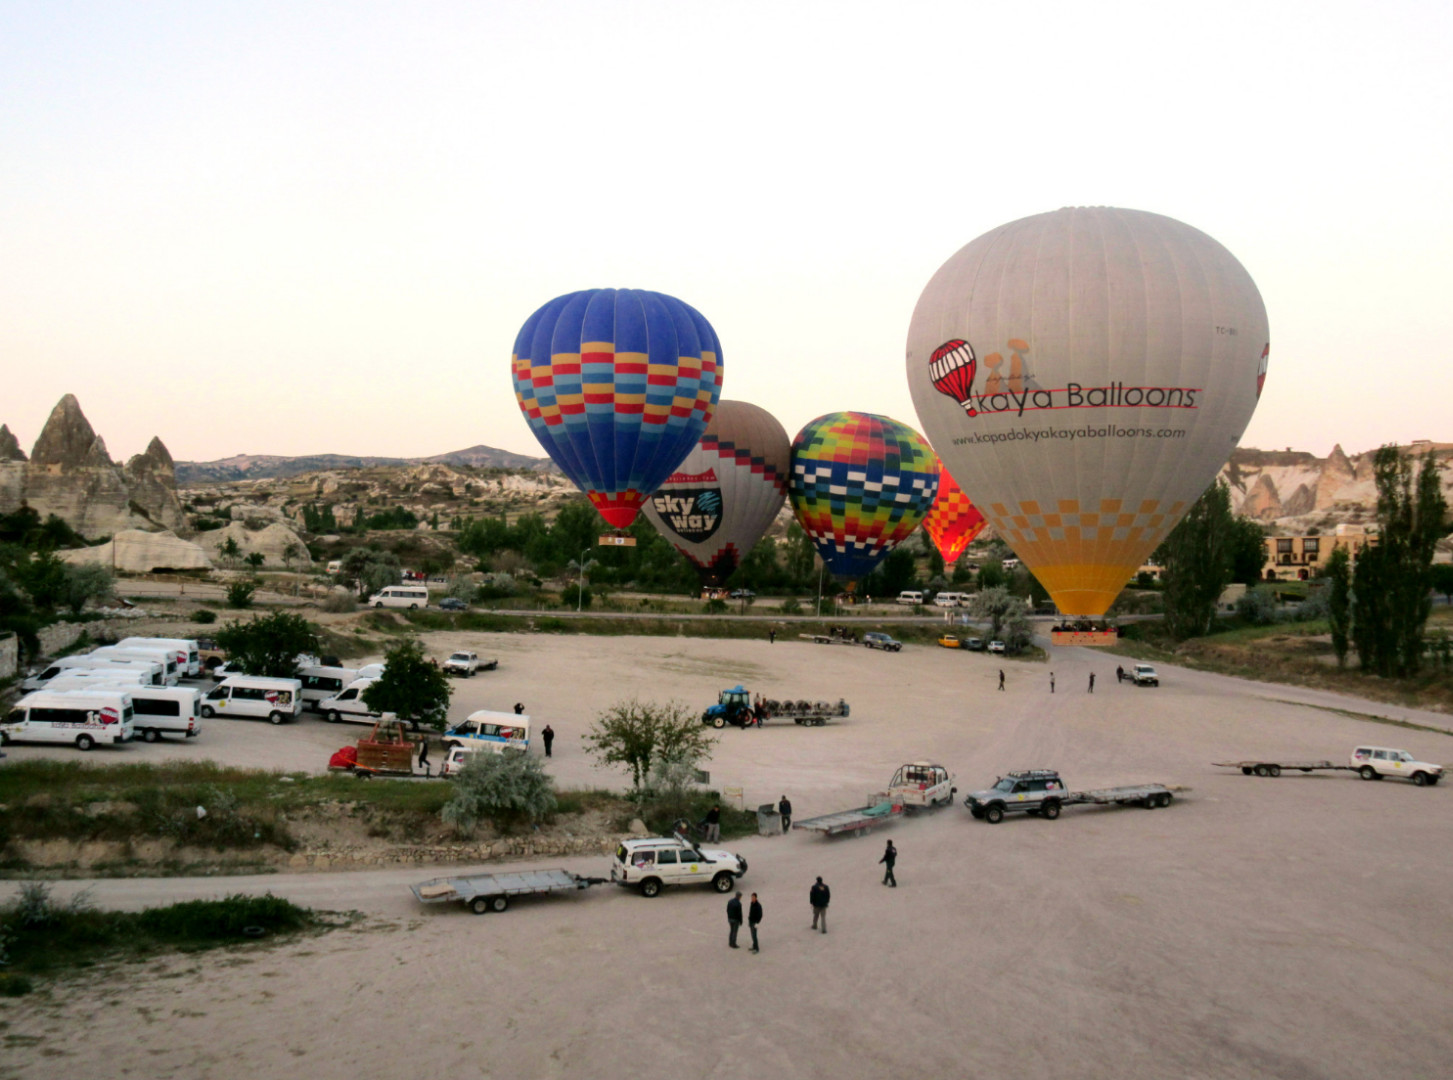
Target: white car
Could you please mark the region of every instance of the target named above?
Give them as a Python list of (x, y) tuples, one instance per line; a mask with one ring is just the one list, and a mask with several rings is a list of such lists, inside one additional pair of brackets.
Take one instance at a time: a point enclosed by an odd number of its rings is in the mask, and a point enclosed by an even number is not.
[(1134, 664), (1130, 677), (1136, 686), (1159, 686), (1157, 671), (1151, 664)]
[(453, 652), (446, 660), (442, 666), (442, 670), (447, 674), (469, 677), (474, 675), (480, 667), (480, 661), (475, 651), (461, 651)]
[(995, 640), (988, 642), (987, 651), (991, 653), (1004, 654), (1006, 650), (1005, 642)]
[(638, 888), (643, 896), (656, 897), (664, 886), (710, 883), (717, 893), (727, 893), (733, 889), (736, 879), (747, 872), (747, 864), (744, 858), (723, 850), (699, 848), (678, 836), (623, 840), (617, 847), (611, 866), (611, 881), (621, 886)]
[(1443, 775), (1443, 766), (1417, 760), (1407, 751), (1385, 747), (1359, 746), (1350, 755), (1349, 763), (1364, 780), (1382, 779), (1390, 776), (1403, 777), (1411, 780), (1416, 786), (1432, 786), (1437, 784)]

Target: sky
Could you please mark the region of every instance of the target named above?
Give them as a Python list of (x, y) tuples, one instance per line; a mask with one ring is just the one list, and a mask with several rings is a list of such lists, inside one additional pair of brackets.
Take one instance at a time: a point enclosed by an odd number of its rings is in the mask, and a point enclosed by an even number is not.
[(1266, 389), (1241, 445), (1350, 453), (1416, 437), (1453, 442), (1453, 302), (1453, 63), (1453, 5), (1442, 2), (1008, 3), (611, 2), (339, 3), (76, 3), (0, 1), (0, 416), (28, 451), (56, 400), (70, 391), (118, 460), (160, 435), (177, 460), (208, 460), (240, 453), (424, 456), (480, 444), (543, 457), (513, 398), (508, 361), (518, 327), (549, 298), (586, 287), (634, 287), (666, 292), (698, 308), (719, 332), (725, 364), (724, 395), (771, 410), (791, 434), (821, 413), (861, 409), (918, 426), (902, 364), (908, 324), (920, 290), (953, 252), (998, 224), (1066, 205), (1118, 205), (1170, 215), (1213, 235), (1249, 269), (1269, 309), (1272, 349)]

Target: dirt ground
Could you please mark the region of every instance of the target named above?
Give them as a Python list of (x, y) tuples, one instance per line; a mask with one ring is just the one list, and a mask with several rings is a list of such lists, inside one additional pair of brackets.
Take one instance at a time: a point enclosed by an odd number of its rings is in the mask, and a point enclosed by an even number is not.
[[(498, 1077), (870, 1077), (1071, 1071), (1091, 1078), (1444, 1076), (1453, 1053), (1452, 782), (1423, 790), (1401, 782), (1365, 783), (1346, 773), (1250, 778), (1210, 762), (1257, 755), (1343, 759), (1357, 742), (1399, 746), (1434, 762), (1452, 757), (1449, 735), (1391, 727), (1346, 714), (1375, 714), (1448, 729), (1446, 716), (1162, 666), (1160, 689), (1116, 685), (1114, 657), (1055, 649), (1048, 664), (1022, 664), (919, 645), (895, 655), (794, 641), (439, 634), (426, 639), (437, 656), (462, 643), (500, 660), (500, 670), (460, 682), (452, 715), (519, 702), (559, 733), (550, 767), (562, 786), (621, 786), (622, 776), (593, 769), (578, 740), (597, 710), (626, 696), (704, 705), (735, 682), (773, 696), (848, 699), (853, 716), (827, 727), (724, 731), (709, 767), (714, 787), (742, 787), (747, 806), (789, 794), (800, 818), (853, 806), (908, 759), (936, 760), (956, 770), (961, 795), (1014, 768), (1057, 766), (1072, 787), (1155, 780), (1189, 787), (1168, 810), (1069, 808), (1056, 823), (1018, 816), (990, 827), (956, 806), (855, 839), (827, 840), (801, 832), (732, 843), (751, 865), (740, 885), (763, 900), (762, 954), (727, 950), (723, 899), (708, 891), (668, 893), (652, 901), (613, 887), (518, 903), (501, 916), (418, 906), (405, 887), (431, 870), (95, 882), (96, 900), (117, 908), (267, 888), (315, 907), (364, 910), (366, 923), (319, 938), (81, 975), (5, 1005), (0, 1077), (387, 1077), (440, 1074)], [(313, 718), (292, 726), (213, 721), (196, 743), (92, 752), (96, 762), (188, 755), (286, 769), (317, 769), (343, 740), (339, 729)], [(828, 935), (810, 933), (806, 893), (816, 874), (833, 888)], [(900, 848), (897, 890), (880, 885), (878, 859), (887, 836)], [(586, 875), (606, 872), (603, 858), (561, 861)], [(15, 757), (76, 753), (14, 746)]]

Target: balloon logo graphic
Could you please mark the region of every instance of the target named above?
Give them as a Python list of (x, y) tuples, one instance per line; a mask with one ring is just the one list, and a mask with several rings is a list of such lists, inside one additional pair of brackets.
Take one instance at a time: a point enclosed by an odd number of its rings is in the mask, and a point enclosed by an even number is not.
[(953, 339), (939, 346), (930, 357), (930, 376), (936, 389), (952, 398), (965, 408), (968, 416), (976, 416), (976, 410), (970, 405), (972, 386), (976, 370), (976, 359), (971, 346), (961, 339)]
[(722, 585), (775, 520), (786, 498), (792, 446), (780, 423), (766, 410), (745, 402), (722, 400), (696, 447), (644, 504), (643, 510), (660, 534), (694, 565), (704, 586)]
[(1257, 396), (1258, 400), (1262, 393), (1267, 372), (1269, 353), (1269, 343), (1267, 343), (1262, 350), (1257, 373)]
[(853, 412), (823, 415), (805, 426), (794, 441), (789, 492), (795, 515), (831, 573), (839, 579), (851, 582), (872, 571), (888, 552), (914, 531), (932, 505), (939, 487), (939, 462), (920, 434), (888, 417)]
[(543, 306), (527, 320), (517, 336), (511, 365), (517, 401), (534, 435), (552, 459), (585, 494), (609, 524), (621, 530), (632, 524), (643, 501), (667, 479), (700, 439), (721, 395), (722, 354), (715, 330), (699, 312), (671, 296), (643, 290), (596, 289), (561, 296)]
[[(1253, 279), (1229, 251), (1210, 236), (1169, 217), (1132, 210), (1098, 207), (1064, 209), (1007, 223), (966, 245), (938, 270), (919, 298), (907, 335), (906, 372), (920, 422), (953, 478), (1046, 589), (1064, 615), (1097, 616), (1105, 612), (1137, 569), (1206, 488), (1234, 449), (1256, 406), (1270, 345), (1266, 310)], [(971, 422), (959, 397), (965, 388), (943, 350), (959, 340), (1004, 350), (981, 357), (989, 375), (971, 401), (977, 412)]]
[(953, 565), (987, 525), (985, 517), (963, 492), (948, 471), (940, 467), (938, 492), (931, 509), (923, 520), (923, 526), (947, 565)]

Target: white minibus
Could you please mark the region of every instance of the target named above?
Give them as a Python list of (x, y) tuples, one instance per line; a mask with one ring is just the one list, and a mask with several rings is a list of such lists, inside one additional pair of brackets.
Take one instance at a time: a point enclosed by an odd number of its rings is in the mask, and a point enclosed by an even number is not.
[(122, 660), (149, 660), (163, 665), (165, 685), (176, 685), (182, 674), (177, 662), (177, 650), (164, 645), (138, 646), (124, 648), (117, 646), (103, 646), (93, 651), (90, 655), (100, 658)]
[(207, 692), (201, 703), (200, 712), (204, 719), (219, 715), (229, 718), (264, 717), (276, 725), (298, 716), (302, 712), (301, 684), (300, 680), (238, 675), (227, 678)]
[(422, 584), (389, 586), (370, 597), (368, 603), (375, 608), (391, 607), (396, 608), (419, 609), (427, 607), (429, 596), (427, 587)]
[(899, 593), (896, 602), (901, 605), (921, 605), (923, 602), (923, 595), (921, 591), (906, 590)]
[(38, 692), (23, 697), (0, 725), (0, 744), (12, 741), (47, 743), (71, 743), (83, 751), (89, 751), (97, 742), (114, 744), (130, 740), (133, 735), (133, 706), (128, 692), (113, 688), (92, 691)]
[(149, 647), (156, 645), (171, 647), (176, 650), (179, 668), (184, 677), (197, 677), (202, 673), (198, 642), (194, 639), (128, 637), (116, 643), (119, 648)]
[(203, 690), (191, 687), (144, 687), (131, 690), (134, 716), (134, 728), (147, 743), (157, 742), (163, 734), (173, 734), (188, 738), (196, 737), (200, 731), (199, 713)]
[(518, 750), (528, 752), (531, 722), (528, 715), (481, 710), (470, 714), (466, 720), (447, 730), (443, 737), (447, 750), (459, 746), (473, 746), (498, 753), (506, 749)]
[(967, 600), (967, 594), (959, 592), (945, 591), (937, 594), (934, 599), (934, 606), (942, 608), (951, 608), (962, 606)]
[(362, 692), (376, 680), (362, 677), (354, 680), (338, 694), (319, 701), (315, 708), (322, 713), (328, 722), (335, 723), (345, 720), (368, 722), (382, 718), (385, 714), (369, 710), (362, 698)]
[(52, 691), (62, 691), (114, 687), (128, 687), (135, 689), (153, 686), (149, 674), (143, 670), (111, 666), (99, 668), (68, 668), (46, 683), (44, 689)]
[(305, 708), (317, 709), (319, 702), (339, 694), (359, 677), (357, 670), (338, 667), (318, 666), (303, 667), (299, 674), (302, 685), (302, 692)]
[(116, 668), (143, 671), (147, 681), (159, 684), (164, 678), (164, 672), (160, 664), (153, 661), (109, 659), (105, 657), (96, 657), (92, 654), (83, 654), (60, 658), (51, 662), (38, 672), (29, 676), (21, 682), (20, 689), (27, 692), (47, 688), (53, 679), (70, 671)]

